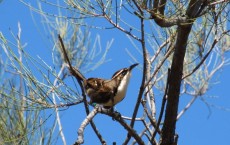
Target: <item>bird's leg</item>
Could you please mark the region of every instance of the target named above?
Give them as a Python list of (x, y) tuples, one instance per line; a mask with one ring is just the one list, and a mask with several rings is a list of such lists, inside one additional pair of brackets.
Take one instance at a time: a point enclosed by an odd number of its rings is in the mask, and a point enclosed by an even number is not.
[(106, 106), (103, 106), (103, 108), (108, 110), (109, 112), (113, 114), (114, 117), (112, 117), (113, 122), (115, 119), (116, 118), (120, 119), (121, 118), (121, 114), (117, 111), (113, 108), (115, 107)]

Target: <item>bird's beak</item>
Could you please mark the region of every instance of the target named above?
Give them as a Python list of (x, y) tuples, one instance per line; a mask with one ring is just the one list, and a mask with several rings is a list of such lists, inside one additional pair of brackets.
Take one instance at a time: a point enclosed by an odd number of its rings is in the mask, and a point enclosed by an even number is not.
[(138, 63), (137, 63), (134, 64), (129, 67), (130, 72), (136, 65), (137, 67)]

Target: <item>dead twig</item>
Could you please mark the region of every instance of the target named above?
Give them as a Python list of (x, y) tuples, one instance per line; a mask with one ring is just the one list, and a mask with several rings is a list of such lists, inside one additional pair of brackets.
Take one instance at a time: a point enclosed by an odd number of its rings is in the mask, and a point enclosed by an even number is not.
[(166, 85), (165, 93), (163, 97), (161, 108), (160, 113), (157, 124), (156, 128), (152, 136), (151, 141), (155, 141), (154, 140), (155, 137), (161, 122), (165, 106), (167, 98), (166, 99), (168, 92), (169, 83), (170, 79), (169, 80), (171, 72), (171, 71), (172, 70), (168, 69), (168, 75)]
[(85, 127), (90, 123), (88, 122), (91, 122), (94, 117), (98, 112), (99, 106), (96, 106), (88, 115), (85, 119), (80, 126), (78, 130), (78, 138), (76, 142), (75, 141), (74, 145), (79, 145), (84, 143), (84, 135), (83, 135)]

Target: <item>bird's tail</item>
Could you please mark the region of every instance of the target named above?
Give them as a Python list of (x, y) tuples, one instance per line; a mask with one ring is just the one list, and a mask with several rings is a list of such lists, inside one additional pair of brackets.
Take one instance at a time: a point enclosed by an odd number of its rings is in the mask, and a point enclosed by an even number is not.
[(65, 48), (64, 44), (60, 35), (58, 35), (58, 36), (61, 46), (62, 52), (63, 50), (64, 60), (67, 62), (69, 70), (72, 75), (76, 77), (76, 79), (81, 79), (79, 80), (83, 81), (87, 79), (82, 75), (78, 69), (73, 67), (71, 64), (66, 51)]

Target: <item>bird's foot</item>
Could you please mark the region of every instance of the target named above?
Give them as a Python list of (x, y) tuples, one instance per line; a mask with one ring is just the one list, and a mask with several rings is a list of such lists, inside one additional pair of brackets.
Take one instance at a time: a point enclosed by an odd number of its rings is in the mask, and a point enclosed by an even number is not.
[(115, 120), (116, 117), (119, 121), (121, 119), (121, 115), (118, 111), (114, 111), (113, 114), (114, 117), (111, 119)]

